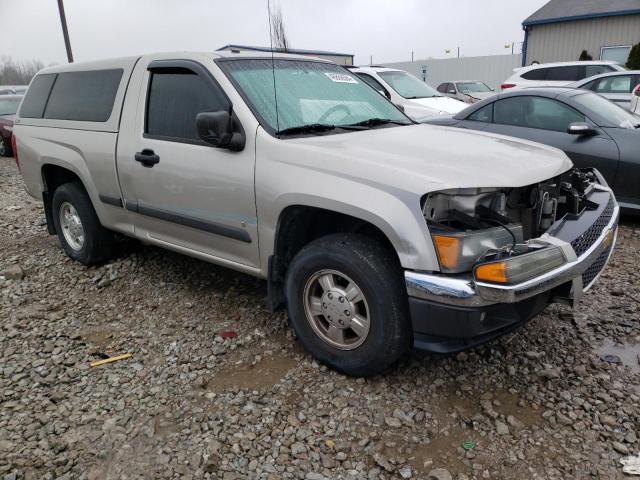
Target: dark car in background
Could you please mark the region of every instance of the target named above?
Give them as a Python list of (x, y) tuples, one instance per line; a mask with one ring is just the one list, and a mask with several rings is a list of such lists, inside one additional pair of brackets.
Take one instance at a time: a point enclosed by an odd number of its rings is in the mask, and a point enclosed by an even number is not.
[(614, 191), (621, 207), (640, 213), (640, 116), (624, 109), (603, 97), (590, 91), (561, 87), (540, 87), (505, 92), (468, 107), (454, 116), (425, 119), (422, 123), (442, 125), (501, 134), (546, 144), (563, 150), (572, 160), (577, 167), (595, 167), (601, 172)]
[(2, 95), (0, 98), (0, 156), (12, 156), (11, 138), (15, 116), (23, 96), (21, 95)]

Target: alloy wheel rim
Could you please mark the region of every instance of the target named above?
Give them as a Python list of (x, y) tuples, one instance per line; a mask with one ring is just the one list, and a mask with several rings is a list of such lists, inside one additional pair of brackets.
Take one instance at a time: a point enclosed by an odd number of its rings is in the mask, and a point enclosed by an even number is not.
[(0, 138), (0, 156), (4, 156), (7, 152), (7, 149), (5, 140), (2, 138)]
[(75, 251), (80, 251), (84, 245), (85, 239), (83, 226), (78, 212), (72, 204), (68, 202), (63, 202), (60, 207), (59, 213), (61, 229), (66, 242)]
[(370, 311), (365, 297), (359, 286), (345, 274), (335, 270), (322, 270), (313, 274), (306, 283), (304, 290), (304, 305), (306, 317), (315, 333), (326, 343), (340, 350), (352, 350), (361, 346), (367, 338), (370, 328)]

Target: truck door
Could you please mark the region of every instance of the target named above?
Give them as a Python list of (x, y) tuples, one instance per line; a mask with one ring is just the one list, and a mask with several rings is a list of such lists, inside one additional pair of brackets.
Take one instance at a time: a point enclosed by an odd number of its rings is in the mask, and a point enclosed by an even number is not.
[(120, 130), (117, 158), (117, 164), (125, 208), (132, 212), (136, 236), (165, 247), (241, 269), (256, 268), (259, 264), (257, 224), (254, 189), (255, 147), (254, 136), (248, 132), (245, 149), (238, 152), (213, 147), (199, 139), (196, 127), (196, 116), (199, 112), (230, 111), (231, 102), (210, 70), (194, 59), (156, 60), (142, 58), (129, 86), (133, 98), (127, 97)]

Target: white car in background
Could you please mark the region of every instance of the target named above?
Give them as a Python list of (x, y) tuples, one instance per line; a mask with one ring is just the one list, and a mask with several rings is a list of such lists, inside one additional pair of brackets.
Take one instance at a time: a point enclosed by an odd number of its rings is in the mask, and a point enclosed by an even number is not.
[(631, 106), (631, 111), (637, 114), (640, 114), (640, 85), (638, 85), (638, 87), (637, 85), (632, 93)]
[(570, 87), (589, 90), (599, 94), (612, 101), (623, 108), (630, 110), (631, 106), (632, 92), (636, 86), (640, 84), (640, 70), (627, 70), (618, 72), (611, 72), (593, 77), (567, 85)]
[(467, 103), (473, 103), (490, 97), (495, 94), (494, 90), (481, 81), (477, 80), (462, 80), (458, 81), (454, 81), (441, 83), (437, 88), (437, 91), (447, 96), (461, 101)]
[(593, 76), (616, 71), (625, 71), (625, 68), (615, 62), (609, 61), (576, 61), (574, 62), (563, 62), (540, 64), (536, 64), (525, 67), (514, 69), (514, 74), (502, 83), (501, 88), (503, 90), (514, 88), (522, 88), (552, 86), (566, 86), (574, 82)]
[(427, 84), (414, 76), (404, 71), (390, 68), (370, 66), (348, 68), (363, 81), (371, 86), (385, 96), (392, 102), (403, 109), (404, 113), (414, 120), (432, 117), (440, 115), (453, 115), (466, 108), (466, 104), (443, 95)]

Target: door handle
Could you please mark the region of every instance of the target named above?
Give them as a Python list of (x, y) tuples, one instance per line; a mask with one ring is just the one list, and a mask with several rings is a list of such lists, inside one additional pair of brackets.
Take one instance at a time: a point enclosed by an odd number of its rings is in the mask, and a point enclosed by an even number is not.
[(149, 149), (145, 149), (140, 152), (135, 153), (134, 157), (136, 161), (141, 163), (144, 167), (151, 168), (160, 161), (160, 157), (156, 154), (155, 154), (153, 150)]

